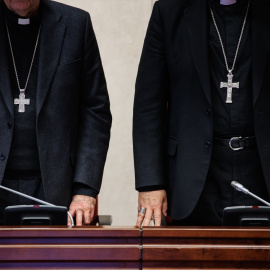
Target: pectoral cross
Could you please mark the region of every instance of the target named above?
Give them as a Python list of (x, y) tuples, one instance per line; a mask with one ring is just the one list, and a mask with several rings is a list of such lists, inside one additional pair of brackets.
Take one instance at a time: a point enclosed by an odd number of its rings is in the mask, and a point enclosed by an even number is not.
[(19, 98), (15, 98), (14, 100), (14, 104), (16, 105), (20, 105), (19, 106), (18, 112), (22, 113), (25, 112), (25, 105), (30, 105), (30, 99), (25, 99), (25, 93), (24, 89), (22, 89), (24, 90), (20, 89), (20, 93)]
[(233, 78), (233, 75), (231, 71), (230, 70), (227, 76), (228, 78), (228, 82), (221, 82), (220, 84), (220, 88), (227, 88), (227, 94), (226, 103), (232, 103), (232, 92), (233, 88), (239, 88), (239, 82), (235, 83), (232, 82)]

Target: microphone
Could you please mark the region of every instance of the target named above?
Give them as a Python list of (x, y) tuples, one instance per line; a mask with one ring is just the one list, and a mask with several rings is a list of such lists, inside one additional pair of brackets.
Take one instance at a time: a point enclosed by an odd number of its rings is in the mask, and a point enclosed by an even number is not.
[(270, 203), (266, 201), (252, 193), (246, 188), (241, 184), (235, 181), (232, 181), (231, 184), (232, 187), (239, 191), (249, 195), (262, 202), (268, 206), (270, 206)]
[[(0, 189), (2, 189), (10, 192), (23, 197), (37, 202), (43, 204), (51, 206), (57, 206), (53, 204), (47, 202), (33, 197), (28, 195), (14, 190), (3, 186), (1, 185), (0, 184)], [(67, 213), (70, 219), (71, 223), (71, 227), (74, 226), (74, 222), (73, 218), (69, 212), (67, 210)]]

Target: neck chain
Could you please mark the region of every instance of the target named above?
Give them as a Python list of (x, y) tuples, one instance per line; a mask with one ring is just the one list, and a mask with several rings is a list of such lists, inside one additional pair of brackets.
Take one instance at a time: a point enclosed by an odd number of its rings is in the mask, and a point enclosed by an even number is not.
[(232, 72), (233, 72), (238, 54), (239, 49), (243, 34), (246, 22), (250, 4), (250, 0), (249, 0), (246, 12), (241, 31), (240, 35), (235, 54), (233, 62), (231, 69), (229, 69), (228, 64), (228, 62), (223, 44), (220, 33), (218, 29), (217, 24), (215, 20), (214, 14), (211, 7), (210, 2), (209, 5), (211, 14), (216, 31), (218, 35), (222, 50), (225, 62), (226, 68), (228, 72), (227, 78), (228, 76), (228, 82), (221, 82), (220, 84), (220, 88), (227, 88), (227, 94), (226, 103), (232, 103), (232, 92), (233, 88), (239, 88), (239, 82), (235, 83), (233, 83), (233, 76)]
[(19, 98), (15, 98), (14, 100), (14, 104), (19, 106), (18, 112), (22, 113), (25, 112), (25, 105), (30, 105), (30, 99), (26, 99), (25, 96), (25, 91), (27, 87), (32, 69), (33, 64), (36, 53), (37, 48), (39, 40), (40, 34), (40, 26), (38, 33), (33, 54), (30, 66), (27, 77), (26, 82), (24, 88), (22, 88), (21, 89), (18, 75), (12, 46), (10, 36), (8, 25), (6, 20), (6, 26), (8, 39), (11, 53), (13, 65), (17, 82), (18, 87), (20, 94), (19, 93)]

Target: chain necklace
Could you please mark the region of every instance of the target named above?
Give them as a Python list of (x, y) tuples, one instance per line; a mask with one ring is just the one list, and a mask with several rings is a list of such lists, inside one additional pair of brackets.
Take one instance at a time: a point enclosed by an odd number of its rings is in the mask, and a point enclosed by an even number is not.
[(20, 94), (19, 93), (19, 98), (15, 98), (14, 100), (14, 104), (19, 106), (18, 112), (22, 113), (25, 112), (25, 105), (30, 105), (30, 99), (26, 99), (25, 96), (25, 91), (28, 85), (29, 80), (32, 69), (33, 64), (36, 53), (37, 48), (39, 40), (40, 34), (40, 26), (38, 33), (33, 54), (30, 66), (27, 77), (26, 82), (24, 88), (22, 88), (21, 89), (18, 75), (12, 46), (10, 36), (8, 25), (6, 19), (6, 26), (8, 39), (11, 53), (13, 65), (17, 82), (18, 87)]
[(214, 25), (216, 29), (218, 35), (222, 50), (225, 62), (226, 68), (228, 72), (227, 78), (228, 76), (228, 82), (221, 82), (220, 84), (220, 88), (227, 88), (227, 92), (226, 103), (232, 103), (232, 92), (233, 88), (239, 88), (239, 82), (233, 83), (233, 76), (232, 72), (233, 72), (238, 54), (239, 49), (243, 34), (246, 22), (250, 4), (250, 0), (249, 0), (245, 16), (240, 35), (235, 54), (233, 62), (231, 69), (229, 69), (228, 64), (228, 62), (223, 44), (220, 33), (218, 29), (217, 24), (215, 20), (214, 14), (211, 7), (210, 2), (209, 4), (210, 10)]

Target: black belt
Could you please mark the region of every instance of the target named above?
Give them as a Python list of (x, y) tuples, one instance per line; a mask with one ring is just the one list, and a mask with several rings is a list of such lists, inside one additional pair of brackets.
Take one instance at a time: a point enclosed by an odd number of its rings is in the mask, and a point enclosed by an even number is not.
[(255, 145), (256, 145), (256, 140), (255, 136), (249, 137), (244, 137), (238, 136), (240, 137), (233, 137), (229, 139), (225, 139), (215, 138), (213, 140), (213, 144), (217, 146), (223, 146), (228, 147), (233, 150), (242, 150), (242, 149), (251, 147)]

